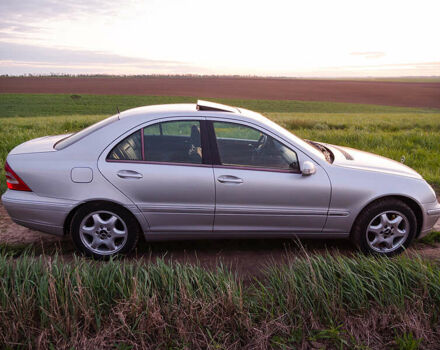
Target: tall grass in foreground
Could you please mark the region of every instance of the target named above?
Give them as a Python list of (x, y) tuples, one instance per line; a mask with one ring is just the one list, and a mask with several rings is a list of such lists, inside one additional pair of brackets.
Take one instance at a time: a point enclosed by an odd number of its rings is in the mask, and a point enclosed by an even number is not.
[(121, 348), (268, 348), (306, 348), (312, 346), (327, 346), (333, 348), (378, 348), (419, 344), (427, 348), (436, 348), (440, 342), (440, 266), (436, 263), (402, 257), (389, 259), (360, 256), (354, 258), (325, 256), (292, 258), (288, 264), (268, 267), (262, 278), (246, 285), (222, 266), (214, 271), (208, 271), (198, 266), (167, 264), (162, 261), (147, 265), (142, 262), (114, 261), (99, 263), (75, 258), (74, 262), (65, 262), (57, 258), (35, 257), (26, 254), (17, 259), (0, 255), (0, 342), (7, 346), (30, 348), (34, 347), (75, 348), (114, 347)]

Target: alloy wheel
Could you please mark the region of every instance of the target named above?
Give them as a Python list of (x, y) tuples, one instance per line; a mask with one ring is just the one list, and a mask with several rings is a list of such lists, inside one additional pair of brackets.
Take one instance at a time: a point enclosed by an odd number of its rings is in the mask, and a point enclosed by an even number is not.
[(410, 231), (410, 226), (409, 221), (405, 215), (397, 211), (386, 211), (377, 215), (370, 222), (367, 228), (366, 235), (368, 245), (375, 251), (381, 253), (388, 253), (394, 251), (402, 246), (406, 240)]
[(108, 211), (96, 211), (85, 216), (80, 225), (80, 238), (85, 247), (95, 254), (104, 255), (111, 255), (117, 252), (123, 248), (127, 240), (128, 232), (126, 223), (117, 215)]

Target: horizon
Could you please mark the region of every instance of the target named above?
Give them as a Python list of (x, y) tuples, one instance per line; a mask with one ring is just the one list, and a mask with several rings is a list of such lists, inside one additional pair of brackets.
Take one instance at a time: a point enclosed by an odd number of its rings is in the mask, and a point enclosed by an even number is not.
[(36, 74), (28, 73), (22, 74), (0, 74), (0, 77), (5, 78), (11, 77), (12, 78), (51, 78), (98, 78), (102, 77), (115, 78), (179, 78), (223, 78), (264, 79), (309, 80), (377, 80), (388, 81), (403, 79), (413, 80), (422, 79), (427, 81), (432, 80), (440, 80), (440, 75), (422, 75), (418, 76), (414, 75), (407, 75), (387, 77), (379, 76), (354, 76), (344, 77), (334, 76), (322, 77), (318, 76), (314, 77), (302, 76), (251, 75), (233, 74), (192, 74), (194, 73), (180, 74), (127, 74), (85, 73), (41, 73)]
[(308, 2), (279, 0), (254, 2), (247, 0), (238, 3), (231, 1), (218, 2), (165, 0), (161, 1), (130, 0), (126, 2), (94, 0), (69, 0), (59, 3), (49, 0), (24, 0), (18, 3), (8, 0), (0, 2), (0, 10), (3, 15), (0, 21), (0, 75), (118, 75), (247, 76), (308, 79), (387, 78), (440, 77), (440, 46), (435, 44), (440, 27), (437, 17), (440, 7), (436, 0), (420, 0), (415, 7), (413, 2), (392, 0), (385, 3), (378, 0), (353, 2), (349, 0), (330, 2), (319, 0)]
[(381, 80), (385, 81), (389, 80), (406, 79), (410, 80), (423, 79), (427, 81), (432, 80), (440, 80), (440, 75), (405, 75), (388, 77), (390, 76), (352, 76), (346, 77), (334, 76), (322, 77), (318, 76), (314, 77), (302, 76), (272, 75), (228, 74), (195, 74), (191, 73), (177, 74), (125, 74), (89, 73), (41, 73), (34, 74), (30, 73), (18, 74), (9, 74), (0, 74), (0, 77), (5, 78), (96, 78), (148, 78), (202, 78), (222, 78), (255, 79), (281, 79), (304, 80)]

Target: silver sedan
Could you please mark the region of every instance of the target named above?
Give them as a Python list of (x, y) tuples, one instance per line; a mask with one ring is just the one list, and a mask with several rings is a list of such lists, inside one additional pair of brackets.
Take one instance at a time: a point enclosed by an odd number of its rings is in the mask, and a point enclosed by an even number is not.
[(212, 238), (283, 237), (350, 238), (363, 252), (390, 255), (401, 252), (415, 239), (428, 233), (440, 216), (440, 207), (434, 191), (418, 173), (401, 163), (355, 149), (300, 139), (262, 115), (243, 109), (199, 101), (195, 104), (157, 105), (132, 109), (108, 118), (74, 134), (42, 137), (20, 144), (9, 153), (5, 167), (8, 190), (2, 196), (3, 203), (12, 219), (20, 225), (58, 235), (70, 234), (79, 251), (95, 258), (128, 253), (134, 248), (141, 233), (148, 240)]

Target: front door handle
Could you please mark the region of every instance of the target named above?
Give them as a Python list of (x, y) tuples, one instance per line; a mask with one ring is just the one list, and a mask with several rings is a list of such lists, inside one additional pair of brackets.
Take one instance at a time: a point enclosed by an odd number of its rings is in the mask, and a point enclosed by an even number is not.
[(127, 178), (141, 179), (143, 177), (142, 174), (139, 173), (135, 171), (129, 170), (121, 170), (117, 172), (117, 176), (124, 179)]
[(243, 183), (243, 181), (242, 179), (235, 176), (229, 175), (223, 175), (221, 176), (220, 176), (216, 179), (221, 183), (230, 183), (239, 184)]

